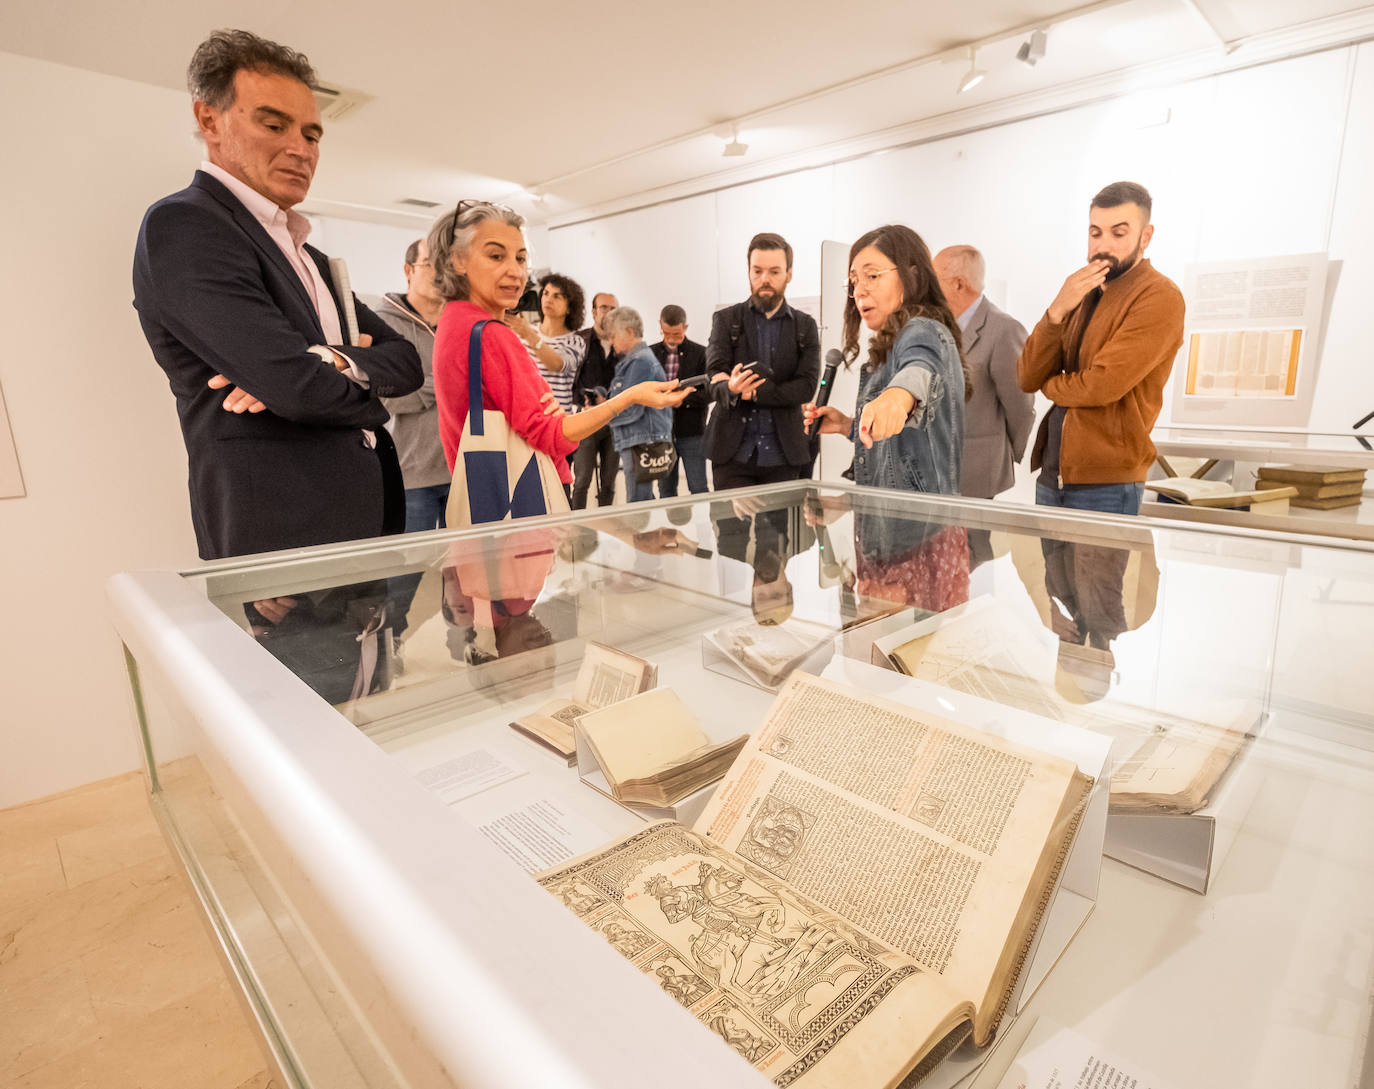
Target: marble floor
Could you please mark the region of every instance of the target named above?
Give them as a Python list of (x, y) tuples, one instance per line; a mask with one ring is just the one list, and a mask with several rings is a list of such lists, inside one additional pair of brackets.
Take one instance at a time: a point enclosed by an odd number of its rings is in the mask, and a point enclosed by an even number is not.
[(0, 1084), (10, 1089), (246, 1089), (282, 1089), (271, 1077), (197, 912), (184, 877), (179, 876), (146, 801), (141, 776), (133, 773), (0, 811)]

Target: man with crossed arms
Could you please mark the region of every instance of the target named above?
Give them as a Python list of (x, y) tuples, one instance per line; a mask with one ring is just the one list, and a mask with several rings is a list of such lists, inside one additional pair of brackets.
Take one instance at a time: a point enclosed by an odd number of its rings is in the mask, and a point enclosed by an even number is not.
[(208, 156), (189, 186), (151, 206), (140, 228), (133, 269), (134, 305), (155, 358), (167, 374), (176, 400), (187, 451), (192, 516), (201, 558), (208, 559), (375, 536), (404, 529), (404, 488), (381, 397), (402, 395), (419, 388), (424, 378), (416, 350), (355, 299), (359, 343), (346, 345), (341, 287), (331, 281), (327, 257), (305, 243), (311, 224), (292, 208), (306, 197), (318, 160), (322, 127), (311, 87), (315, 75), (303, 54), (243, 31), (217, 31), (198, 47), (188, 71), (194, 114)]

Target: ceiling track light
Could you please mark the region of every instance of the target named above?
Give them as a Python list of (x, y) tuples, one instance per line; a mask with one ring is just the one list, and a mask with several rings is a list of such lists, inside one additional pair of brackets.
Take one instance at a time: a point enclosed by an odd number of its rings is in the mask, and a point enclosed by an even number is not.
[(977, 86), (986, 76), (987, 72), (977, 67), (976, 58), (976, 50), (972, 46), (968, 50), (970, 66), (968, 70), (960, 80), (957, 93), (962, 94)]
[(1032, 67), (1045, 56), (1047, 45), (1047, 32), (1043, 29), (1035, 29), (1027, 40), (1021, 44), (1016, 55), (1016, 59)]
[(731, 139), (725, 144), (722, 153), (724, 157), (742, 157), (747, 153), (749, 145), (740, 141), (738, 128), (737, 124), (730, 129)]

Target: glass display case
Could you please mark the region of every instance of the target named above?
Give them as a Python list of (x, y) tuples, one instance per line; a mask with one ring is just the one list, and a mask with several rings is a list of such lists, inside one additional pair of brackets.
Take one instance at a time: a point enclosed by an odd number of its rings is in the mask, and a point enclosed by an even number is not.
[[(1172, 425), (1156, 427), (1151, 436), (1158, 453), (1155, 477), (1185, 477), (1227, 484), (1237, 494), (1298, 482), (1297, 495), (1278, 504), (1252, 506), (1247, 502), (1193, 505), (1175, 503), (1148, 491), (1143, 512), (1159, 517), (1368, 541), (1374, 539), (1374, 503), (1366, 501), (1370, 489), (1366, 476), (1374, 466), (1374, 434), (1357, 430), (1330, 432), (1264, 427)], [(1285, 473), (1282, 481), (1267, 478), (1265, 466), (1300, 470), (1300, 474)], [(1340, 486), (1331, 486), (1327, 479), (1333, 469), (1343, 469)]]
[(1223, 459), (1242, 462), (1341, 463), (1364, 467), (1374, 466), (1374, 431), (1315, 431), (1303, 429), (1194, 424), (1190, 425), (1161, 425), (1153, 430), (1152, 437), (1159, 452), (1167, 456)]
[(1210, 820), (1198, 881), (1171, 865), (1167, 832), (1151, 854), (1108, 835), (1093, 910), (1020, 1014), (1071, 1027), (1114, 1053), (1138, 1057), (1174, 1088), (1368, 1084), (1374, 959), (1370, 914), (1374, 861), (1362, 838), (1374, 815), (1374, 547), (1356, 542), (801, 483), (649, 503), (449, 533), (438, 532), (219, 562), (189, 571), (120, 574), (109, 583), (115, 623), (125, 648), (153, 808), (184, 867), (283, 1084), (318, 1087), (570, 1085), (765, 1084), (742, 1046), (578, 918), (576, 904), (542, 889), (532, 875), (643, 826), (646, 816), (589, 787), (565, 758), (510, 725), (572, 689), (592, 643), (649, 661), (715, 742), (755, 730), (794, 670), (899, 698), (902, 683), (926, 684), (955, 718), (971, 699), (1108, 736), (1114, 790), (1178, 739), (1221, 736), (1235, 742), (1185, 815)]

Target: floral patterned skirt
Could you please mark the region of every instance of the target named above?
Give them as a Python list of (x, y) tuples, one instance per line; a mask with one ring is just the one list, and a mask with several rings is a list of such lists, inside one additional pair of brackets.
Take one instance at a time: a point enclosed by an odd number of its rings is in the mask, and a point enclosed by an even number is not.
[(940, 530), (906, 553), (891, 559), (866, 556), (861, 548), (857, 550), (856, 592), (860, 595), (939, 612), (968, 601), (970, 568), (967, 535), (963, 527), (952, 526)]

